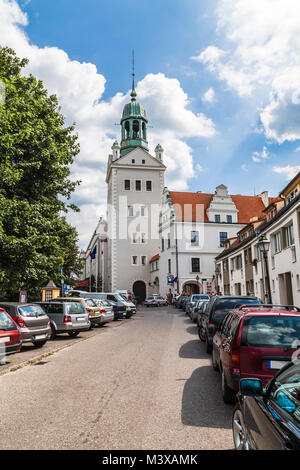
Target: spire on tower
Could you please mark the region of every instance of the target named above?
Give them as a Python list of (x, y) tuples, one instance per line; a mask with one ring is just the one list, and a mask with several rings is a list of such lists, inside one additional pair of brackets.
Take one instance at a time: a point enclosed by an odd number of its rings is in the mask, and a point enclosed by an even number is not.
[(132, 87), (131, 98), (132, 96), (131, 102), (136, 101), (136, 98), (137, 94), (135, 90), (135, 72), (134, 55), (134, 50), (133, 48), (132, 55)]

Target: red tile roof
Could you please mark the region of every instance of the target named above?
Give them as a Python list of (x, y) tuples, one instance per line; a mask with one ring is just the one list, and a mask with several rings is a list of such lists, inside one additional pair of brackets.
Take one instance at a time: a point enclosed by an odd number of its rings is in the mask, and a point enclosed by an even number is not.
[[(206, 212), (212, 199), (215, 194), (182, 192), (175, 192), (171, 191), (169, 192), (174, 209), (177, 220), (201, 221), (208, 222), (208, 217)], [(238, 211), (238, 223), (248, 224), (252, 217), (262, 217), (264, 216), (263, 212), (265, 208), (261, 196), (256, 196), (230, 195)], [(197, 215), (196, 213), (196, 205), (203, 205), (204, 213), (204, 218), (200, 211)], [(191, 215), (186, 207), (185, 214), (184, 220), (184, 205), (191, 205)], [(269, 203), (272, 202), (273, 198), (269, 198)]]

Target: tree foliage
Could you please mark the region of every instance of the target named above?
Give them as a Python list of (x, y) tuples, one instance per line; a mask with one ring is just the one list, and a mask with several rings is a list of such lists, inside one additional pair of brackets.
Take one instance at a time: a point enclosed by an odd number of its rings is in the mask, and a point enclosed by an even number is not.
[(70, 166), (79, 152), (78, 138), (74, 131), (74, 126), (66, 126), (55, 95), (49, 95), (42, 82), (31, 75), (27, 77), (21, 75), (22, 69), (27, 63), (27, 59), (19, 59), (11, 49), (0, 47), (0, 80), (5, 86), (5, 102), (0, 105), (0, 282), (0, 296), (12, 299), (17, 297), (20, 290), (27, 290), (32, 298), (41, 296), (41, 289), (50, 279), (59, 284), (61, 279), (61, 268), (63, 268), (65, 280), (69, 281), (72, 273), (79, 273), (81, 267), (77, 245), (77, 234), (75, 229), (70, 226), (61, 214), (66, 213), (69, 209), (78, 210), (76, 206), (70, 203), (72, 193), (79, 182), (75, 182), (70, 179)]

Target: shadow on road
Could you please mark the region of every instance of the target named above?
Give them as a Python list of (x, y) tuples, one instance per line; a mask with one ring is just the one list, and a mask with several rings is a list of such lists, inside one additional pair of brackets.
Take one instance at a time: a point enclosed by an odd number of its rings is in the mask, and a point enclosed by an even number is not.
[(203, 427), (231, 429), (231, 423), (233, 408), (231, 405), (226, 405), (223, 401), (221, 393), (221, 382), (220, 375), (213, 370), (211, 366), (204, 366), (195, 370), (185, 384), (182, 399), (182, 406), (181, 417), (183, 425)]
[(199, 339), (194, 340), (188, 341), (188, 342), (182, 345), (179, 351), (179, 357), (189, 359), (208, 359), (211, 357), (202, 349), (201, 344)]
[(197, 326), (195, 323), (194, 326), (190, 326), (185, 330), (190, 334), (199, 336), (198, 335), (198, 331)]

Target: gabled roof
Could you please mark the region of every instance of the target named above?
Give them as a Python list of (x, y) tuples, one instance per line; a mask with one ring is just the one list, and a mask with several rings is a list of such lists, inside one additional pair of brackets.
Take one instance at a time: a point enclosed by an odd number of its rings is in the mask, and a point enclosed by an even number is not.
[[(209, 220), (206, 212), (214, 195), (215, 194), (201, 193), (179, 192), (170, 191), (169, 193), (175, 210), (176, 219), (181, 220), (184, 213), (184, 205), (192, 204), (192, 220), (202, 222), (200, 221), (208, 222)], [(260, 218), (264, 216), (263, 212), (265, 208), (261, 196), (230, 195), (232, 200), (238, 211), (238, 223), (246, 224), (249, 223), (251, 218), (256, 216)], [(204, 220), (200, 220), (196, 213), (196, 206), (202, 204), (204, 207)], [(269, 203), (271, 202), (273, 198), (269, 198)]]

